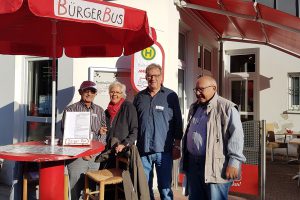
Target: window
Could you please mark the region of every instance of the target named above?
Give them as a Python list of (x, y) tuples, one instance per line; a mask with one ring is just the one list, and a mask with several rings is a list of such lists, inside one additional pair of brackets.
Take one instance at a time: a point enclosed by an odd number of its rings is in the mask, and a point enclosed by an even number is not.
[(189, 46), (188, 39), (189, 35), (188, 28), (184, 24), (180, 24), (179, 40), (178, 47), (178, 77), (177, 82), (178, 80), (178, 91), (177, 89), (181, 111), (183, 122), (185, 121), (185, 107), (186, 103), (185, 92), (185, 81), (186, 71), (184, 71), (188, 68), (187, 63), (188, 57), (189, 55), (187, 54), (188, 44)]
[(185, 89), (184, 82), (184, 70), (182, 69), (178, 69), (178, 95), (180, 107), (182, 112), (184, 111), (184, 87)]
[(300, 111), (300, 100), (299, 96), (300, 84), (300, 73), (290, 73), (288, 74), (289, 84), (288, 88), (289, 98), (289, 110), (291, 110)]
[(178, 53), (178, 57), (181, 61), (185, 61), (185, 35), (183, 33), (179, 33), (179, 42)]
[(260, 3), (272, 8), (275, 8), (274, 1), (275, 0), (256, 0), (256, 2)]
[(274, 2), (277, 4), (276, 5), (276, 9), (290, 14), (296, 16), (297, 12), (297, 4), (300, 3), (296, 1), (298, 0), (286, 0), (282, 1), (278, 0)]
[(203, 50), (203, 46), (200, 44), (198, 44), (198, 53), (197, 51), (198, 57), (198, 67), (202, 68), (203, 64), (202, 65), (203, 58), (203, 54), (202, 56), (203, 52), (202, 54)]
[(254, 48), (252, 49), (245, 49), (227, 50), (225, 51), (228, 56), (225, 56), (225, 71), (231, 73), (226, 73), (226, 78), (229, 84), (229, 87), (224, 89), (225, 93), (228, 92), (228, 96), (231, 101), (238, 105), (239, 110), (242, 122), (254, 120), (258, 119), (259, 94), (257, 86), (257, 82), (259, 75), (258, 73), (259, 69), (258, 61), (259, 57), (259, 49)]
[(255, 54), (249, 54), (245, 55), (232, 55), (230, 58), (230, 71), (231, 73), (248, 72), (255, 72)]
[(210, 52), (209, 50), (205, 48), (204, 51), (204, 69), (210, 71), (211, 71), (211, 56), (212, 58), (211, 54), (211, 50)]
[(32, 116), (47, 117), (51, 117), (52, 89), (52, 60), (41, 60), (39, 61), (29, 61), (28, 64), (28, 104), (27, 115)]
[(197, 55), (198, 53), (198, 67), (208, 71), (211, 71), (212, 55), (211, 51), (207, 48), (202, 45), (204, 44), (199, 43), (198, 46)]
[(28, 74), (27, 77), (27, 109), (26, 113), (27, 135), (27, 141), (44, 140), (46, 136), (50, 135), (51, 131), (51, 125), (52, 103), (52, 60), (38, 58), (40, 59), (29, 59), (27, 63)]
[(253, 80), (235, 80), (231, 82), (231, 92), (232, 96), (230, 97), (232, 98), (231, 100), (238, 105), (240, 111), (243, 112), (253, 112)]
[(244, 121), (249, 121), (254, 119), (254, 108), (253, 93), (254, 95), (253, 86), (253, 80), (240, 80), (236, 79), (235, 81), (234, 78), (231, 82), (231, 100), (238, 106), (240, 114), (241, 114), (241, 119), (244, 123)]

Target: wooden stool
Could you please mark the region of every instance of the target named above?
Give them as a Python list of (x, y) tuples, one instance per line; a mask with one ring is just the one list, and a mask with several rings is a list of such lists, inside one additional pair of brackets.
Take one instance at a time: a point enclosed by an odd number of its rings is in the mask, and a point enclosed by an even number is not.
[[(99, 170), (95, 171), (88, 171), (85, 175), (85, 181), (84, 196), (84, 200), (88, 200), (90, 198), (94, 200), (98, 198), (94, 195), (99, 193), (99, 200), (104, 200), (105, 188), (106, 185), (115, 185), (115, 199), (118, 199), (118, 189), (118, 184), (123, 182), (122, 174), (123, 170), (119, 168), (119, 163), (120, 161), (126, 164), (127, 166), (128, 162), (127, 158), (120, 157), (116, 157), (116, 168)], [(97, 191), (92, 191), (89, 187), (89, 180), (91, 180), (95, 182), (99, 185), (99, 190)]]

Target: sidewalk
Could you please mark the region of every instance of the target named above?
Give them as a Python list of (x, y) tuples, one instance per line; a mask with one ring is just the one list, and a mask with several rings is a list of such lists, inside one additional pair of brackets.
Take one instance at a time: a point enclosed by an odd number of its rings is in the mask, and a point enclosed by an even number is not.
[[(288, 164), (286, 158), (282, 156), (275, 156), (274, 162), (271, 162), (269, 156), (267, 157), (266, 176), (266, 192), (265, 196), (266, 196), (265, 200), (280, 200), (284, 199), (291, 200), (299, 200), (300, 194), (300, 187), (297, 186), (297, 181), (291, 178), (297, 173), (299, 169), (299, 165), (292, 165)], [(230, 194), (229, 200), (259, 200), (260, 197), (249, 196), (237, 194)], [(9, 200), (10, 187), (0, 184), (0, 200)], [(182, 188), (178, 187), (177, 189), (173, 189), (174, 196), (174, 200), (184, 200), (189, 199), (182, 195)], [(159, 195), (157, 191), (155, 194), (157, 200), (160, 200)]]
[[(292, 178), (299, 170), (299, 165), (294, 165), (288, 164), (285, 156), (274, 156), (274, 162), (271, 162), (270, 157), (271, 156), (267, 156), (266, 177), (266, 187), (265, 200), (280, 200), (284, 199), (291, 200), (299, 200), (300, 194), (300, 187), (297, 186), (297, 180), (293, 180)], [(260, 196), (253, 196), (245, 195), (234, 193), (230, 193), (229, 200), (260, 200)], [(180, 186), (177, 190), (173, 189), (174, 196), (174, 200), (186, 200), (189, 198), (182, 195), (182, 188)], [(158, 190), (155, 194), (156, 200), (160, 200)]]
[[(183, 195), (182, 194), (182, 188), (180, 187), (176, 188), (178, 189), (173, 189), (174, 199), (175, 200), (186, 200), (189, 198)], [(240, 197), (239, 196), (229, 195), (229, 200), (250, 200), (250, 198), (253, 200), (259, 200), (259, 198)], [(155, 200), (160, 200), (158, 191), (155, 191)]]

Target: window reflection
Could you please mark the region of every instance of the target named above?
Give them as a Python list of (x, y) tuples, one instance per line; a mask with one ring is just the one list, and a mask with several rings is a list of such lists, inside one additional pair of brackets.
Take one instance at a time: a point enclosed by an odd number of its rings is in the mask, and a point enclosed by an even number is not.
[(254, 116), (252, 115), (241, 115), (241, 121), (243, 122), (250, 121), (254, 120)]
[(178, 69), (178, 94), (179, 102), (182, 113), (184, 112), (184, 70), (180, 69)]
[(27, 122), (27, 141), (42, 141), (46, 139), (45, 137), (51, 135), (51, 123), (33, 122)]
[(45, 136), (51, 136), (51, 125), (52, 103), (52, 60), (28, 60), (28, 69), (27, 86), (28, 90), (27, 95), (27, 123), (26, 129), (27, 141), (45, 140)]
[(179, 42), (178, 53), (178, 57), (181, 61), (185, 61), (185, 35), (181, 33), (179, 33)]
[(230, 58), (230, 71), (231, 73), (246, 72), (255, 72), (255, 54), (250, 54), (246, 55), (232, 55)]
[(208, 49), (204, 49), (204, 69), (210, 71), (211, 71), (211, 53)]
[(37, 61), (29, 61), (28, 64), (28, 104), (27, 115), (29, 116), (50, 117), (52, 112), (51, 108), (52, 104), (52, 69), (52, 60), (41, 60)]
[(238, 105), (240, 111), (247, 112), (254, 112), (253, 103), (253, 80), (239, 80), (237, 81), (232, 81), (232, 92), (231, 90), (232, 97), (232, 101), (236, 104)]

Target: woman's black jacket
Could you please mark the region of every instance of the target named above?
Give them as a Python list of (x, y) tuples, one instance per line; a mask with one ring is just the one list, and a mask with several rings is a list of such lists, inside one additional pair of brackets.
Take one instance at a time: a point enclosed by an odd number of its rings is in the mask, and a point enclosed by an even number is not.
[(138, 122), (136, 109), (134, 105), (130, 102), (125, 100), (122, 104), (119, 111), (115, 117), (112, 122), (112, 125), (110, 122), (110, 116), (108, 111), (107, 110), (105, 111), (107, 123), (108, 132), (107, 133), (107, 147), (110, 147), (114, 144), (111, 144), (111, 140), (113, 137), (117, 138), (120, 142), (122, 144), (126, 146), (129, 146), (134, 144), (137, 139), (138, 127)]

